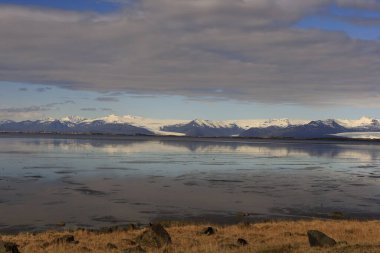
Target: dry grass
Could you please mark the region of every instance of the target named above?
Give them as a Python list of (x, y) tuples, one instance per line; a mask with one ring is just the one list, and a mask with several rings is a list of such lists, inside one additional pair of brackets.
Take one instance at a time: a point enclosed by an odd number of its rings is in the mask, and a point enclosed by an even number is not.
[[(290, 253), (338, 252), (343, 253), (380, 253), (380, 221), (328, 221), (314, 220), (312, 221), (290, 221), (270, 222), (254, 224), (243, 224), (227, 226), (214, 226), (217, 230), (216, 234), (208, 236), (200, 233), (207, 225), (181, 225), (173, 223), (166, 228), (172, 238), (173, 244), (164, 249), (147, 249), (147, 252), (167, 252), (178, 253), (191, 252), (195, 253), (204, 252), (215, 253), (226, 252)], [(0, 240), (13, 242), (19, 245), (20, 253), (103, 253), (107, 252), (114, 253), (121, 253), (124, 249), (132, 247), (130, 240), (134, 240), (145, 229), (136, 229), (128, 231), (99, 234), (87, 231), (62, 232), (50, 231), (36, 234), (24, 233), (17, 235), (0, 235)], [(317, 229), (332, 237), (339, 243), (335, 246), (328, 248), (311, 248), (308, 243), (306, 232), (311, 229)], [(66, 234), (73, 234), (78, 242), (77, 244), (51, 245), (46, 246), (46, 242), (50, 242), (56, 238)], [(233, 247), (238, 238), (244, 238), (250, 243), (246, 246)], [(109, 249), (105, 246), (109, 243), (116, 245), (118, 249)]]

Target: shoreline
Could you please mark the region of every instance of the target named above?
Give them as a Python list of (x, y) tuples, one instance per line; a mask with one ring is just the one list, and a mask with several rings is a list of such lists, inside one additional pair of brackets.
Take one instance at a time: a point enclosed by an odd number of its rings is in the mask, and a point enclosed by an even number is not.
[[(78, 253), (91, 252), (95, 253), (108, 252), (170, 252), (174, 253), (187, 252), (237, 252), (272, 253), (298, 253), (331, 252), (357, 253), (362, 252), (373, 253), (380, 252), (380, 239), (376, 231), (380, 231), (380, 220), (363, 221), (349, 220), (322, 220), (318, 219), (308, 220), (301, 219), (296, 221), (270, 221), (254, 223), (241, 223), (233, 225), (219, 225), (204, 223), (191, 223), (165, 222), (161, 223), (171, 237), (171, 243), (159, 248), (148, 246), (138, 241), (139, 236), (149, 229), (145, 227), (128, 226), (99, 230), (80, 229), (59, 231), (53, 230), (37, 233), (20, 233), (16, 235), (8, 235), (0, 234), (0, 241), (10, 242), (17, 245), (19, 252), (37, 253), (38, 252), (51, 253), (55, 252), (64, 253), (74, 252)], [(307, 235), (308, 230), (318, 230), (333, 238), (337, 242), (335, 246), (327, 247), (310, 247)], [(212, 233), (205, 232), (209, 226), (213, 228)], [(241, 243), (243, 238), (248, 244)], [(68, 240), (71, 235), (73, 240)]]
[(150, 218), (149, 220), (141, 221), (114, 221), (115, 217), (110, 216), (108, 221), (106, 215), (102, 217), (104, 224), (77, 223), (73, 223), (69, 221), (59, 220), (54, 223), (47, 223), (43, 225), (24, 224), (12, 225), (0, 224), (0, 234), (15, 235), (21, 233), (43, 233), (49, 231), (63, 231), (68, 230), (72, 231), (79, 230), (98, 231), (111, 229), (117, 227), (127, 227), (132, 226), (142, 228), (149, 226), (152, 223), (189, 225), (187, 224), (197, 225), (212, 224), (216, 226), (233, 226), (245, 223), (257, 224), (271, 222), (287, 222), (310, 221), (317, 220), (329, 222), (340, 221), (357, 222), (380, 221), (380, 215), (373, 213), (362, 213), (358, 214), (348, 213), (336, 210), (336, 211), (321, 213), (297, 213), (297, 212), (285, 214), (269, 214), (242, 212), (228, 214), (207, 214), (195, 216), (188, 216), (184, 217), (164, 215)]

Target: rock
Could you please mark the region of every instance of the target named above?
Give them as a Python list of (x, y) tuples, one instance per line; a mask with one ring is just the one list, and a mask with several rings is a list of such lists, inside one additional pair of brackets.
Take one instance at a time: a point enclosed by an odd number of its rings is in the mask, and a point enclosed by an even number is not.
[(87, 230), (89, 231), (98, 234), (104, 234), (116, 232), (125, 232), (136, 229), (136, 225), (132, 224), (125, 224), (127, 225), (122, 225), (109, 227), (105, 227), (95, 230)]
[(313, 247), (320, 246), (318, 247), (333, 246), (336, 244), (336, 241), (325, 234), (317, 230), (311, 230), (307, 231), (307, 234), (309, 241), (310, 246)]
[(215, 229), (213, 227), (209, 227), (205, 229), (203, 233), (204, 234), (208, 235), (212, 235), (215, 234)]
[(140, 244), (143, 247), (149, 247), (160, 248), (166, 245), (171, 244), (171, 238), (168, 232), (164, 229), (162, 225), (158, 224), (153, 224), (145, 231), (139, 236), (136, 238), (136, 242)]
[(237, 243), (242, 246), (248, 245), (248, 243), (245, 239), (241, 238), (238, 238)]
[(109, 243), (106, 245), (107, 250), (108, 249), (117, 249), (118, 248), (115, 244)]
[(1, 242), (0, 240), (0, 253), (20, 253), (16, 244), (9, 242)]
[(136, 247), (125, 249), (124, 248), (123, 253), (146, 253), (146, 251), (142, 248), (140, 247), (142, 246), (136, 246)]
[(57, 238), (52, 241), (52, 243), (56, 244), (71, 243), (76, 243), (76, 242), (73, 235), (64, 235), (64, 236)]

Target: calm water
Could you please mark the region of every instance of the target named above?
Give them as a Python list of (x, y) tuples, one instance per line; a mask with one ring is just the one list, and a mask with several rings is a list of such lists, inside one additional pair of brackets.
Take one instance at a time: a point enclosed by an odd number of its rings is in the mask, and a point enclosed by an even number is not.
[[(139, 138), (119, 140), (99, 140), (28, 138), (2, 138), (0, 140), (0, 231), (34, 230), (51, 227), (60, 222), (65, 222), (67, 227), (98, 227), (130, 222), (145, 223), (157, 219), (218, 219), (222, 221), (269, 217), (327, 217), (334, 211), (343, 212), (347, 217), (370, 218), (380, 218), (380, 145), (357, 143), (321, 143), (274, 141), (246, 141), (232, 142), (212, 140), (173, 140), (169, 138)], [(247, 213), (243, 218), (240, 213)]]

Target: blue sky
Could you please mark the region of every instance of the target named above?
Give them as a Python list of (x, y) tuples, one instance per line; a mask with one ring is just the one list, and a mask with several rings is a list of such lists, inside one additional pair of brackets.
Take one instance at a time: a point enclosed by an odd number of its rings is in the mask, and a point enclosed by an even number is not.
[(33, 1), (29, 0), (2, 0), (0, 2), (4, 4), (24, 6), (48, 8), (54, 8), (63, 10), (74, 11), (91, 11), (103, 13), (117, 11), (121, 8), (121, 4), (116, 2), (109, 1), (93, 0), (53, 0), (55, 1), (49, 0), (37, 0)]
[(306, 29), (320, 29), (328, 31), (332, 31), (343, 32), (349, 36), (356, 39), (371, 40), (380, 40), (380, 33), (379, 24), (375, 25), (362, 25), (349, 22), (350, 19), (377, 20), (377, 22), (380, 18), (380, 11), (378, 10), (350, 8), (345, 8), (339, 7), (334, 4), (329, 6), (322, 12), (307, 16), (300, 20), (296, 25), (296, 27)]
[[(93, 118), (111, 114), (122, 115), (130, 114), (153, 118), (166, 119), (193, 119), (203, 117), (209, 119), (221, 120), (226, 119), (243, 119), (284, 118), (284, 116), (295, 119), (309, 119), (313, 118), (317, 119), (334, 118), (359, 118), (365, 115), (372, 115), (378, 109), (370, 108), (360, 108), (341, 106), (306, 107), (289, 104), (268, 104), (226, 100), (222, 101), (193, 100), (182, 96), (144, 95), (138, 95), (125, 93), (121, 94), (107, 93), (101, 93), (90, 91), (79, 91), (64, 89), (43, 85), (32, 85), (20, 83), (9, 83), (3, 82), (0, 97), (0, 108), (30, 108), (36, 106), (36, 115), (42, 115), (42, 119), (50, 117), (61, 118), (70, 115), (78, 115)], [(110, 98), (114, 101), (99, 101), (99, 98)]]
[[(131, 114), (154, 118), (191, 119), (195, 118), (216, 119), (285, 118), (299, 119), (358, 118), (364, 115), (380, 118), (380, 111), (379, 56), (375, 55), (380, 51), (380, 1), (366, 1), (362, 6), (351, 0), (331, 1), (317, 1), (306, 6), (300, 1), (284, 6), (287, 1), (278, 0), (274, 6), (267, 6), (264, 0), (254, 0), (247, 6), (240, 6), (233, 3), (219, 6), (211, 1), (206, 11), (200, 6), (172, 0), (113, 1), (89, 0), (42, 0), (36, 1), (18, 0), (0, 1), (0, 19), (6, 19), (0, 26), (0, 35), (7, 38), (0, 47), (0, 67), (0, 119), (21, 119), (75, 115), (87, 117), (98, 117), (110, 114)], [(228, 16), (222, 9), (231, 10)]]

